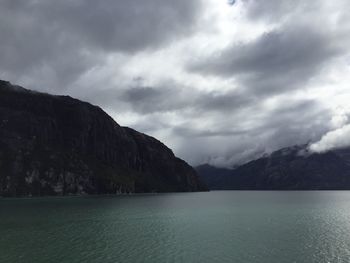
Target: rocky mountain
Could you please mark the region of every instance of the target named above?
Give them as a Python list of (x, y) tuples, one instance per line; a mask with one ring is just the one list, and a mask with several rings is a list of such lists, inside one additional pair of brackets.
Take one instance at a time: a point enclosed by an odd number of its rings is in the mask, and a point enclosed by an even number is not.
[(194, 169), (184, 161), (174, 156), (173, 152), (158, 140), (129, 128), (120, 126), (100, 108), (67, 96), (57, 96), (31, 91), (4, 81), (0, 81), (0, 196), (10, 196), (84, 194), (98, 194), (132, 192), (152, 192), (197, 191), (206, 190), (205, 186), (200, 182)]
[(350, 149), (337, 150), (319, 154), (309, 152), (306, 145), (285, 148), (272, 153), (271, 155), (262, 157), (256, 160), (251, 161), (232, 170), (213, 167), (209, 165), (203, 165), (196, 168), (201, 179), (207, 184), (210, 189), (227, 190), (313, 190), (350, 189)]

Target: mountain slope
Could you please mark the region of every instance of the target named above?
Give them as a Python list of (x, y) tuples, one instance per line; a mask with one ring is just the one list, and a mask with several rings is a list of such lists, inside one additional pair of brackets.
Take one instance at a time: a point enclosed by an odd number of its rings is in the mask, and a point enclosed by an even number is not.
[(307, 152), (306, 146), (295, 146), (293, 147), (285, 148), (275, 152), (268, 156), (263, 157), (240, 166), (233, 170), (225, 169), (220, 169), (213, 167), (207, 168), (203, 171), (203, 167), (197, 167), (197, 171), (201, 179), (207, 184), (210, 189), (231, 190), (296, 190), (339, 189), (350, 189), (350, 172), (349, 157), (350, 150), (346, 149), (319, 154)]
[(18, 86), (14, 86), (5, 81), (0, 81), (0, 196), (47, 195), (81, 194), (81, 193), (94, 194), (126, 192), (155, 192), (178, 191), (194, 191), (205, 190), (204, 185), (199, 181), (195, 171), (186, 163), (180, 159), (175, 157), (172, 151), (156, 139), (128, 128), (121, 127), (100, 108), (67, 96), (56, 96), (30, 91)]

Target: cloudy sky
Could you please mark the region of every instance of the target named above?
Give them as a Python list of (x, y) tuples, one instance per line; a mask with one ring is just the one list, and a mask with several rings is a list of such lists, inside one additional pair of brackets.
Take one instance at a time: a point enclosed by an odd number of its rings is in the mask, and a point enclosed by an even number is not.
[(207, 162), (220, 166), (230, 166), (241, 163), (282, 147), (309, 142), (313, 151), (320, 151), (350, 145), (350, 12), (350, 0), (316, 1), (286, 0), (104, 0), (0, 0), (0, 78), (25, 87), (55, 94), (67, 94), (100, 106), (114, 118), (120, 125), (129, 126), (156, 137), (173, 149), (176, 154), (194, 165)]

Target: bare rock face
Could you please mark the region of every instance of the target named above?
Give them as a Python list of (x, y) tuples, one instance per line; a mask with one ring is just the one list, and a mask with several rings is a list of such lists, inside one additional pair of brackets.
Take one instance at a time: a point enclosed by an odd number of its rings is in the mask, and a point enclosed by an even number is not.
[(216, 168), (208, 165), (203, 165), (196, 168), (201, 180), (207, 184), (210, 189), (231, 190), (350, 190), (350, 148), (322, 153), (315, 153), (309, 152), (306, 145), (285, 148), (274, 152), (270, 155), (249, 162), (233, 169)]
[(182, 160), (175, 157), (172, 151), (156, 139), (128, 128), (121, 127), (100, 108), (67, 96), (57, 96), (31, 91), (4, 81), (0, 81), (0, 196), (54, 195), (77, 194), (95, 194), (149, 192), (195, 191), (206, 190), (205, 186), (201, 183), (192, 167)]

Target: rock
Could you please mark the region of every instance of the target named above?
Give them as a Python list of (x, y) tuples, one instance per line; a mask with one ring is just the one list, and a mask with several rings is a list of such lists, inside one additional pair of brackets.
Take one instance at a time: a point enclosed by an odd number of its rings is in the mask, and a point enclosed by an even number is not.
[(27, 196), (79, 194), (101, 194), (147, 192), (200, 191), (207, 188), (200, 182), (194, 169), (185, 162), (175, 157), (172, 151), (156, 139), (126, 127), (120, 126), (100, 108), (67, 96), (57, 96), (31, 91), (4, 81), (0, 81), (0, 196)]

